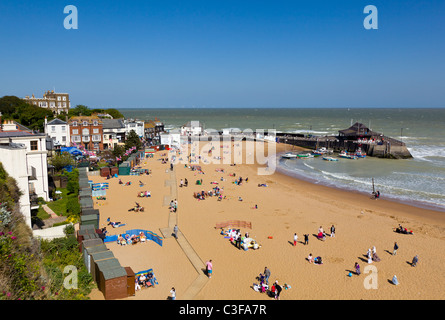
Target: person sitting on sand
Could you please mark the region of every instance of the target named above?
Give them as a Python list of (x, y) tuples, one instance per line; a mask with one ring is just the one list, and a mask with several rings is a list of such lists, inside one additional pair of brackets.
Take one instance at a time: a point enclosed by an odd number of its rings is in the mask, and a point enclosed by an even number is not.
[(119, 184), (123, 184), (122, 180), (120, 178), (119, 180)]
[(307, 259), (309, 263), (313, 263), (313, 258), (311, 253), (310, 253)]

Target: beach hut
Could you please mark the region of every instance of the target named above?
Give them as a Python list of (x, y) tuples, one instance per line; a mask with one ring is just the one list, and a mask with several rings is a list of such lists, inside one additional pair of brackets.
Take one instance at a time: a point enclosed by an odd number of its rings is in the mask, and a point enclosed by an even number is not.
[(83, 253), (84, 249), (86, 248), (103, 245), (104, 242), (99, 238), (93, 238), (95, 239), (90, 239), (84, 240), (82, 241), (79, 247), (81, 253)]
[(79, 190), (79, 197), (89, 197), (87, 196), (91, 197), (92, 195), (92, 189), (88, 187), (89, 188), (83, 188)]
[(79, 243), (79, 244), (84, 240), (84, 236), (87, 235), (93, 234), (95, 233), (95, 229), (94, 225), (80, 225), (79, 229), (77, 232), (77, 239)]
[(94, 246), (85, 248), (83, 252), (84, 265), (86, 266), (88, 272), (91, 273), (91, 270), (94, 265), (92, 263), (92, 257), (91, 259), (92, 254), (97, 253), (109, 251), (105, 244), (101, 244), (103, 245)]
[(90, 186), (90, 184), (88, 178), (84, 177), (81, 177), (79, 174), (79, 186), (80, 190), (82, 188), (89, 188)]
[(103, 293), (106, 300), (119, 299), (125, 298), (128, 296), (127, 291), (127, 271), (122, 267), (117, 259), (111, 259), (101, 260), (96, 263), (97, 269), (96, 271), (99, 275), (97, 284), (100, 291)]
[(110, 174), (112, 177), (119, 174), (119, 170), (118, 167), (111, 167), (110, 170)]
[(134, 272), (131, 267), (125, 267), (124, 269), (126, 270), (127, 276), (127, 296), (134, 296), (135, 294), (135, 283), (136, 277)]
[(99, 214), (87, 214), (89, 215), (82, 214), (80, 217), (80, 221), (81, 225), (93, 225), (95, 229), (99, 229)]
[(120, 164), (118, 168), (118, 175), (130, 175), (130, 167), (128, 162), (124, 162)]
[(115, 259), (115, 257), (112, 251), (111, 250), (107, 250), (107, 251), (96, 252), (91, 254), (91, 272), (90, 272), (93, 279), (96, 283), (97, 284), (99, 280), (99, 276), (97, 264), (100, 261), (111, 259)]
[(102, 177), (106, 177), (110, 175), (110, 168), (108, 167), (104, 167), (100, 168), (100, 176)]
[(81, 215), (89, 215), (94, 214), (99, 215), (100, 211), (98, 209), (90, 208), (85, 208), (81, 210)]
[(79, 203), (81, 207), (81, 210), (89, 208), (93, 208), (94, 207), (94, 203), (91, 197), (84, 197), (80, 199), (79, 198)]

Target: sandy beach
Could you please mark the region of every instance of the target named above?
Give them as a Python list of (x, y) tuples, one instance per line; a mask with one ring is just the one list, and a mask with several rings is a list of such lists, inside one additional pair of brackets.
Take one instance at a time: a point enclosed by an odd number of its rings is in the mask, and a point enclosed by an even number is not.
[[(106, 227), (110, 235), (117, 234), (130, 229), (145, 229), (161, 235), (161, 230), (169, 226), (169, 212), (168, 203), (174, 195), (178, 202), (176, 221), (180, 230), (203, 263), (212, 258), (214, 269), (212, 278), (204, 281), (200, 290), (191, 299), (200, 300), (271, 300), (266, 294), (254, 291), (252, 287), (257, 277), (267, 265), (271, 272), (270, 281), (278, 280), (281, 285), (287, 284), (292, 287), (281, 292), (281, 300), (322, 299), (352, 300), (365, 299), (401, 300), (424, 299), (444, 300), (445, 267), (439, 262), (445, 253), (445, 212), (423, 209), (383, 199), (373, 200), (368, 195), (340, 190), (310, 183), (276, 172), (270, 175), (257, 175), (260, 164), (199, 164), (204, 174), (194, 171), (180, 163), (175, 165), (173, 175), (168, 164), (159, 160), (168, 156), (169, 151), (158, 151), (154, 157), (141, 161), (141, 167), (152, 170), (150, 175), (118, 177), (124, 182), (131, 181), (131, 186), (119, 185), (117, 177), (110, 179), (106, 200), (94, 200), (96, 208), (100, 210), (100, 227), (105, 227), (107, 218), (127, 224), (119, 228)], [(197, 271), (174, 237), (165, 237), (162, 247), (152, 241), (128, 246), (106, 243), (124, 267), (129, 266), (136, 272), (152, 268), (159, 283), (156, 287), (143, 289), (127, 299), (165, 300), (170, 294), (170, 289), (175, 286), (178, 300), (182, 300), (193, 282), (203, 274)], [(246, 232), (262, 246), (257, 250), (239, 250), (226, 239), (215, 226), (230, 219), (251, 222), (252, 229), (241, 228), (242, 235)], [(222, 202), (213, 196), (201, 201), (193, 197), (194, 192), (208, 191), (216, 186), (224, 189)], [(365, 271), (366, 266), (374, 266), (376, 289), (365, 288), (369, 278)], [(366, 252), (375, 245), (381, 261), (368, 264)], [(311, 264), (305, 259), (310, 254), (323, 257), (323, 265)], [(413, 231), (413, 235), (398, 234), (394, 230), (399, 224)], [(321, 225), (328, 235), (324, 242), (315, 237)], [(144, 212), (128, 211), (137, 201), (145, 208)], [(354, 273), (354, 262), (360, 263), (362, 274), (349, 276), (349, 272)], [(151, 191), (151, 198), (137, 198), (138, 191)], [(276, 152), (290, 150), (290, 145), (276, 144)], [(104, 300), (101, 292), (94, 290), (90, 299)], [(410, 265), (415, 254), (420, 258), (416, 268)], [(91, 175), (90, 180), (101, 183), (105, 178)], [(239, 177), (249, 180), (239, 185), (232, 183)], [(188, 179), (188, 187), (178, 187), (181, 179)], [(400, 245), (396, 255), (392, 255), (395, 241)], [(330, 237), (330, 228), (333, 224), (336, 229), (335, 237)], [(309, 234), (309, 245), (303, 245), (304, 234)], [(400, 285), (392, 285), (391, 280), (396, 274)], [(293, 234), (298, 234), (298, 244), (293, 246)], [(170, 186), (171, 178), (176, 178), (176, 185)], [(194, 184), (202, 178), (203, 185)], [(186, 155), (176, 155), (184, 160)], [(139, 180), (146, 185), (139, 187)]]

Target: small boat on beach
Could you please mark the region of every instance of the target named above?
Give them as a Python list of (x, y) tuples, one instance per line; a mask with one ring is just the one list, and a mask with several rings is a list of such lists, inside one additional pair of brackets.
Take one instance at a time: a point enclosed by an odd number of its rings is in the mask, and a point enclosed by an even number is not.
[(355, 153), (354, 155), (359, 158), (364, 158), (366, 157), (366, 153), (362, 152), (361, 148), (358, 148)]
[(309, 153), (304, 153), (306, 154), (297, 154), (297, 157), (300, 158), (312, 158), (315, 156)]
[(321, 159), (328, 161), (339, 161), (338, 158), (328, 157), (324, 157)]
[(345, 151), (341, 151), (343, 152), (340, 152), (339, 156), (340, 158), (351, 159), (358, 159), (358, 157), (353, 154), (350, 154)]
[(325, 147), (323, 147), (312, 151), (312, 154), (315, 156), (319, 155), (317, 156), (323, 155), (329, 152), (328, 151)]
[(297, 155), (289, 152), (287, 153), (283, 155), (282, 154), (282, 158), (289, 159), (293, 159), (297, 158)]

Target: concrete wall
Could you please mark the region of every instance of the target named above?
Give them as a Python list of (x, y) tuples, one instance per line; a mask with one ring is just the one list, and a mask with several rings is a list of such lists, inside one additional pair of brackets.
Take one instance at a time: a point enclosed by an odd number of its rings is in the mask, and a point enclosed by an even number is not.
[(39, 238), (50, 240), (52, 239), (65, 237), (64, 229), (69, 225), (67, 224), (55, 227), (45, 229), (33, 230), (33, 236)]

